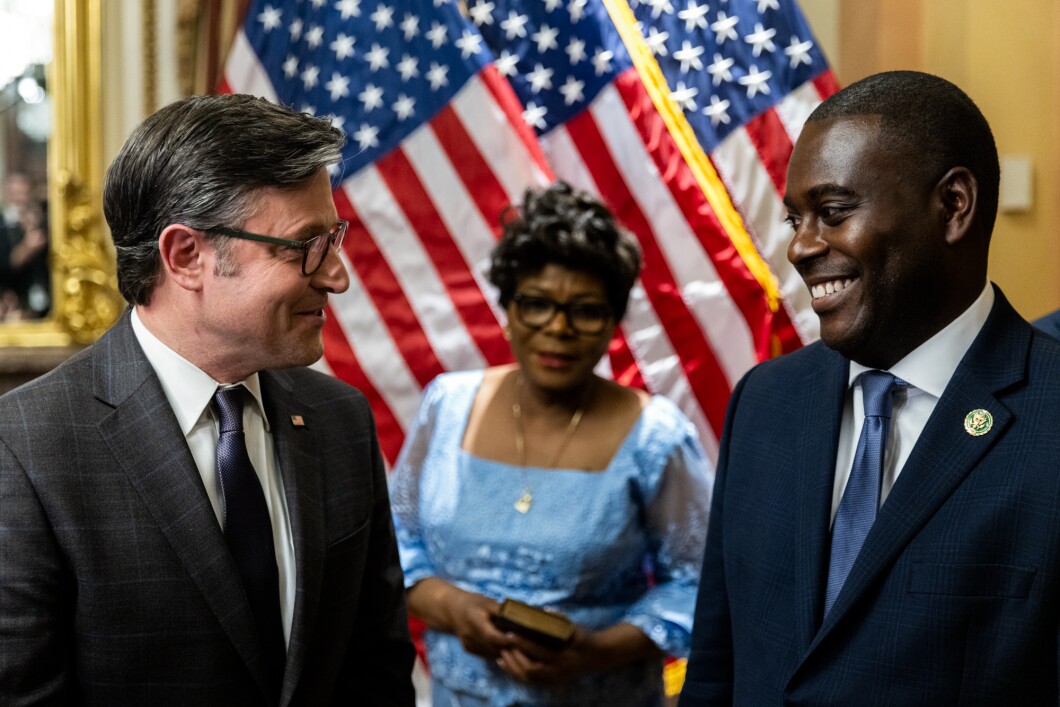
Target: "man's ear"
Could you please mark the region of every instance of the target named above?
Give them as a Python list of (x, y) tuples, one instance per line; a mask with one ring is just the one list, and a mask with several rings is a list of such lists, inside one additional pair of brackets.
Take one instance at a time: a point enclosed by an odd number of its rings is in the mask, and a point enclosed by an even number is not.
[(948, 171), (939, 181), (936, 186), (936, 193), (939, 199), (946, 230), (946, 243), (952, 246), (964, 239), (971, 230), (977, 214), (978, 200), (978, 183), (971, 171), (964, 167), (955, 167)]
[(202, 289), (202, 279), (208, 268), (204, 236), (204, 232), (179, 224), (171, 224), (161, 232), (158, 243), (162, 268), (167, 278), (186, 290), (198, 291)]

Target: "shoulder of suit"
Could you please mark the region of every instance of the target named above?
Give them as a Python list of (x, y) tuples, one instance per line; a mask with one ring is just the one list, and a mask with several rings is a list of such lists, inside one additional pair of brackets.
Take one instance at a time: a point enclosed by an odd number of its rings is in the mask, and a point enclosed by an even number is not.
[(754, 379), (758, 381), (765, 379), (785, 378), (799, 375), (800, 372), (815, 370), (823, 366), (843, 365), (845, 361), (841, 355), (829, 348), (822, 341), (816, 341), (792, 352), (760, 363), (745, 374), (746, 380)]

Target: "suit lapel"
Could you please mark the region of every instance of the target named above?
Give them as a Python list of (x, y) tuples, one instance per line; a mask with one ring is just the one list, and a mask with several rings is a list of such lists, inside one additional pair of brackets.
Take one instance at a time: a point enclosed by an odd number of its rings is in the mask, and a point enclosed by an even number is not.
[(807, 382), (808, 397), (799, 400), (793, 419), (799, 420), (794, 427), (813, 431), (808, 434), (801, 434), (796, 445), (793, 466), (799, 476), (796, 509), (795, 546), (795, 586), (796, 618), (800, 648), (808, 648), (817, 632), (823, 610), (823, 585), (827, 575), (829, 524), (836, 454), (844, 395), (846, 391), (849, 366), (845, 359), (822, 346), (821, 355), (812, 365)]
[(254, 623), (236, 570), (193, 458), (159, 381), (138, 343), (127, 314), (94, 346), (93, 363), (95, 396), (115, 409), (97, 425), (102, 438), (149, 510), (231, 641), (263, 689), (266, 685)]
[[(281, 372), (264, 372), (260, 374), (264, 400), (281, 473), (291, 526), (296, 566), (295, 601), (284, 681), (280, 704), (288, 704), (299, 681), (317, 617), (323, 576), (326, 538), (324, 496), (323, 461), (317, 451), (323, 448), (318, 438), (323, 432), (323, 418), (320, 412), (295, 398), (288, 376)], [(296, 427), (291, 416), (301, 416), (302, 424)]]
[[(901, 553), (988, 451), (1005, 433), (1012, 421), (1012, 414), (995, 395), (1024, 379), (1030, 343), (1030, 327), (1018, 317), (998, 290), (997, 301), (987, 322), (957, 369), (933, 412), (872, 528), (843, 588), (814, 642), (815, 647), (842, 620), (855, 602), (890, 568)], [(982, 408), (993, 415), (993, 426), (987, 434), (977, 437), (965, 432), (964, 419), (969, 412)]]

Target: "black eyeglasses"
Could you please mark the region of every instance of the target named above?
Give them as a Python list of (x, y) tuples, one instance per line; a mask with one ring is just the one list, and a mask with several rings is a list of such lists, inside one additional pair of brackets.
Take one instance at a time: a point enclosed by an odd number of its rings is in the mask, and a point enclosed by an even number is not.
[(533, 329), (545, 328), (560, 311), (564, 314), (571, 328), (579, 335), (596, 335), (602, 333), (612, 321), (612, 310), (607, 304), (577, 301), (561, 303), (546, 297), (521, 294), (516, 294), (511, 298), (515, 305), (515, 312), (518, 319), (523, 325)]
[(231, 237), (261, 242), (298, 250), (302, 251), (302, 273), (308, 277), (316, 273), (321, 266), (330, 248), (341, 248), (345, 236), (348, 228), (348, 221), (342, 220), (337, 223), (326, 233), (311, 237), (305, 240), (291, 240), (251, 233), (235, 229), (220, 227), (211, 229), (212, 232)]

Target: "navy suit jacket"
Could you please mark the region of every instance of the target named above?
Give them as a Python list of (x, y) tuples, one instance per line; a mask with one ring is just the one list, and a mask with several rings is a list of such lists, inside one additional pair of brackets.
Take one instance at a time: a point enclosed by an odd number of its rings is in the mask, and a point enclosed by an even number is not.
[[(45, 376), (0, 398), (0, 704), (187, 705), (270, 705), (263, 689), (268, 683), (250, 610), (234, 563), (183, 434), (155, 374), (133, 334), (127, 313), (99, 342)], [(311, 370), (300, 368), (259, 374), (289, 512), (296, 565), (296, 598), (280, 705), (413, 705), (411, 671), (414, 652), (408, 637), (401, 570), (398, 561), (384, 474), (371, 414), (363, 396), (348, 385)], [(301, 415), (304, 424), (294, 426), (291, 415)]]
[[(987, 322), (953, 376), (880, 512), (829, 616), (823, 619), (834, 469), (849, 361), (820, 343), (754, 368), (738, 385), (730, 402), (723, 438), (682, 707), (705, 705), (1057, 705), (1059, 620), (1060, 612), (1060, 343), (1032, 329), (999, 292)], [(993, 428), (979, 438), (968, 434), (962, 424), (968, 412), (981, 408), (993, 414)]]
[(1060, 339), (1060, 309), (1053, 312), (1038, 319), (1033, 322), (1034, 326), (1056, 338)]

